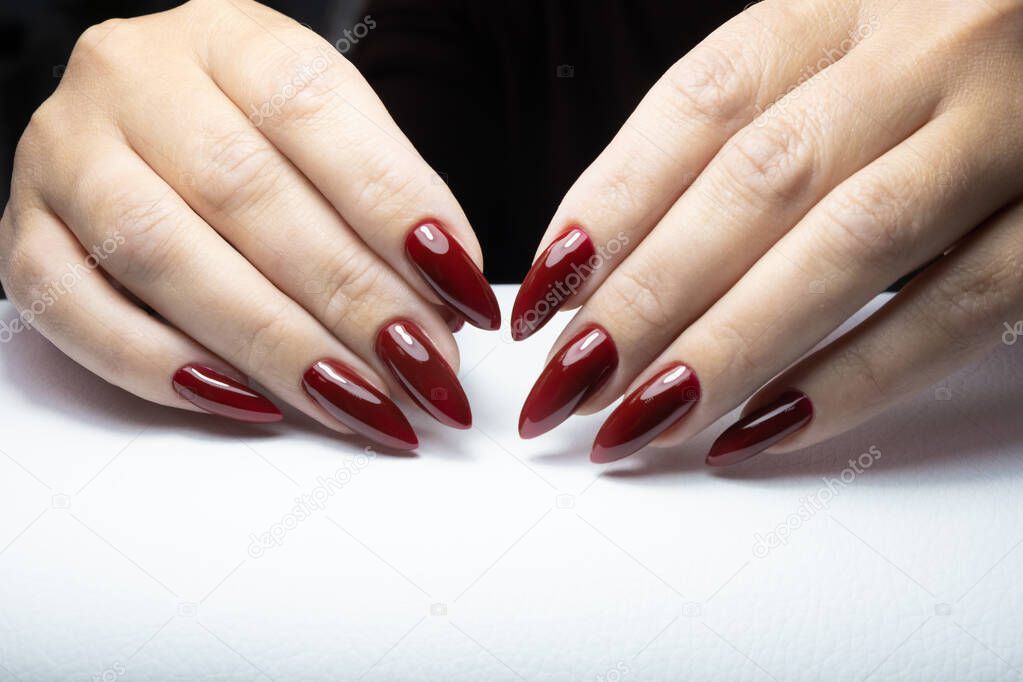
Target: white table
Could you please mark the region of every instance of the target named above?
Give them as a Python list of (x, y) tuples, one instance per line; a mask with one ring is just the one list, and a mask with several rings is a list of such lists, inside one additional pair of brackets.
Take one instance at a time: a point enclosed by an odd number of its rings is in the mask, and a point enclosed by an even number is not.
[[(603, 469), (587, 462), (588, 446), (602, 417), (577, 418), (539, 440), (520, 442), (515, 429), (519, 408), (563, 319), (523, 344), (472, 329), (460, 333), (463, 378), (478, 426), (464, 433), (415, 418), (423, 445), (417, 458), (365, 457), (358, 443), (337, 438), (291, 412), (279, 426), (251, 427), (146, 404), (80, 370), (32, 331), (18, 334), (0, 350), (0, 680), (112, 679), (137, 680), (517, 680), (928, 680), (1023, 679), (1023, 343), (997, 348), (982, 362), (842, 438), (792, 457), (766, 457), (726, 471), (703, 468), (702, 454), (723, 423), (677, 452), (651, 450)], [(848, 461), (875, 447), (882, 456), (868, 468), (840, 482)], [(299, 520), (292, 511), (301, 496), (314, 496), (323, 503)], [(500, 287), (502, 308), (509, 311), (514, 288)], [(0, 320), (15, 314), (2, 302)], [(272, 531), (274, 545), (257, 541)], [(770, 548), (772, 532), (785, 541)]]

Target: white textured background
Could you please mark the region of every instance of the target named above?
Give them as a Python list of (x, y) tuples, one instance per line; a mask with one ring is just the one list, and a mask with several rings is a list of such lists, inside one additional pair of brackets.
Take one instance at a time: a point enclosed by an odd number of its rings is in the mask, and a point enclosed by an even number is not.
[[(1010, 680), (1023, 678), (1023, 339), (845, 437), (796, 456), (767, 458), (722, 472), (703, 468), (702, 453), (723, 424), (679, 451), (650, 451), (603, 469), (587, 462), (588, 447), (601, 417), (578, 418), (535, 442), (519, 441), (515, 429), (519, 409), (561, 320), (522, 345), (468, 328), (460, 334), (463, 380), (473, 405), (476, 427), (460, 433), (417, 418), (423, 446), (415, 459), (374, 456), (291, 413), (280, 426), (249, 427), (145, 404), (82, 371), (31, 331), (0, 345), (0, 680), (341, 680)], [(346, 483), (305, 519), (292, 523), (288, 516), (300, 496), (317, 494), (321, 479), (333, 476)], [(882, 456), (847, 483), (826, 484), (872, 446)], [(251, 538), (286, 525), (277, 545), (253, 550)], [(784, 543), (770, 548), (757, 542), (788, 526)], [(507, 311), (515, 290), (503, 286), (498, 293)], [(9, 305), (1, 304), (0, 320), (14, 317)]]

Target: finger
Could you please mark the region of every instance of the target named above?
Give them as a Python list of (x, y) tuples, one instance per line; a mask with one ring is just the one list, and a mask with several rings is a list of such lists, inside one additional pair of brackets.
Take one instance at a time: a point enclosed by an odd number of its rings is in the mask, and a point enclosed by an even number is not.
[[(656, 435), (661, 446), (689, 439), (747, 398), (751, 393), (804, 354), (893, 281), (935, 258), (988, 216), (991, 206), (1003, 205), (1015, 193), (1009, 164), (992, 162), (980, 140), (964, 136), (965, 114), (950, 114), (937, 119), (836, 188), (752, 267), (740, 281), (684, 332), (651, 365), (635, 383), (662, 367), (679, 362), (688, 363), (702, 380), (701, 398), (683, 422), (667, 425), (672, 428)], [(949, 147), (958, 134), (961, 146)]]
[[(443, 318), (398, 275), (360, 240), (320, 193), (222, 94), (197, 68), (190, 79), (178, 69), (175, 83), (191, 92), (187, 111), (126, 107), (119, 122), (131, 147), (209, 224), (280, 290), (304, 307), (351, 350), (363, 358), (384, 376), (394, 375), (393, 387), (401, 386), (428, 414), (451, 426), (466, 428), (472, 423), (469, 404), (453, 370), (458, 362), (457, 347)], [(392, 343), (377, 343), (386, 338), (400, 338), (404, 347), (417, 338), (417, 348), (424, 356), (415, 369), (391, 362), (397, 349)], [(384, 330), (398, 319), (410, 333), (394, 337)]]
[(994, 217), (953, 251), (914, 280), (866, 322), (777, 378), (747, 404), (746, 416), (723, 433), (713, 445), (707, 464), (722, 466), (737, 463), (766, 450), (780, 453), (807, 447), (848, 430), (947, 375), (1001, 341), (1009, 328), (1011, 341), (1015, 341), (1015, 329), (1023, 317), (1023, 204), (1018, 204)]
[(281, 413), (269, 400), (243, 383), (243, 378), (231, 366), (173, 328), (154, 319), (117, 291), (99, 271), (104, 259), (120, 245), (116, 242), (101, 243), (86, 252), (55, 215), (40, 206), (22, 212), (0, 228), (3, 243), (0, 275), (8, 295), (21, 314), (8, 333), (16, 333), (22, 326), (35, 328), (69, 357), (105, 380), (148, 401), (181, 409), (203, 411), (242, 421), (269, 422), (281, 420)]
[[(867, 82), (861, 74), (874, 71), (877, 55), (863, 56), (855, 53), (829, 69), (828, 79), (809, 84), (784, 111), (769, 113), (737, 134), (641, 244), (606, 280), (568, 326), (555, 346), (567, 345), (575, 334), (596, 324), (606, 330), (617, 350), (616, 371), (576, 409), (582, 414), (600, 410), (618, 397), (653, 360), (720, 297), (829, 190), (912, 133), (933, 112), (934, 102), (891, 83)], [(875, 111), (854, 103), (879, 88), (891, 96)], [(693, 364), (697, 356), (672, 358)], [(716, 333), (731, 333), (730, 329), (716, 329)], [(846, 84), (840, 89), (831, 80)]]
[(76, 158), (54, 170), (42, 194), (82, 243), (89, 244), (115, 239), (122, 243), (104, 262), (104, 269), (179, 329), (250, 376), (278, 396), (329, 427), (343, 426), (392, 450), (416, 448), (416, 435), (397, 407), (377, 388), (384, 385), (372, 370), (293, 301), (280, 292), (202, 220), (136, 154), (99, 134), (76, 149)]
[[(698, 364), (706, 388), (699, 408), (684, 422), (657, 442), (665, 445), (681, 442), (703, 429), (813, 347), (892, 282), (932, 260), (989, 216), (990, 206), (1004, 205), (1016, 192), (1014, 177), (1018, 171), (1006, 163), (994, 161), (982, 144), (983, 130), (963, 137), (970, 123), (966, 114), (954, 112), (937, 119), (834, 190), (762, 258), (726, 295), (679, 337), (657, 362), (688, 357)], [(962, 141), (954, 148), (949, 141), (957, 137)]]
[(486, 329), (496, 329), (500, 323), (500, 313), (492, 290), (481, 274), (482, 254), (468, 220), (446, 185), (414, 149), (389, 116), (376, 95), (355, 68), (322, 39), (290, 19), (256, 3), (243, 0), (224, 8), (226, 12), (245, 14), (245, 20), (230, 22), (221, 35), (204, 45), (210, 75), (221, 89), (320, 191), (345, 218), (362, 240), (424, 296), (450, 304), (471, 323)]
[(649, 232), (722, 147), (725, 142), (786, 94), (801, 95), (804, 82), (836, 63), (859, 42), (870, 38), (876, 27), (873, 20), (859, 21), (849, 12), (824, 3), (796, 4), (773, 0), (753, 5), (718, 29), (675, 65), (654, 85), (613, 140), (566, 194), (541, 241), (537, 259), (517, 297), (512, 315), (512, 334), (519, 340), (540, 329), (561, 306), (582, 304)]

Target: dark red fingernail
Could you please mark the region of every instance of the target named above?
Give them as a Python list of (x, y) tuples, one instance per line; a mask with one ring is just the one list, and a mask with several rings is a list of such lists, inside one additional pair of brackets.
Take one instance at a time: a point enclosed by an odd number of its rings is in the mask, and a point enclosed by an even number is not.
[(176, 371), (172, 379), (172, 384), (176, 392), (191, 403), (210, 413), (240, 421), (259, 423), (275, 422), (282, 419), (282, 413), (272, 402), (262, 395), (234, 379), (210, 368), (196, 364), (187, 364)]
[(519, 422), (519, 433), (522, 438), (533, 438), (553, 429), (571, 416), (579, 405), (599, 390), (612, 375), (618, 364), (618, 353), (613, 340), (603, 328), (597, 325), (590, 325), (569, 341), (553, 358), (543, 371), (530, 392), (521, 411)]
[(634, 453), (649, 443), (687, 414), (700, 398), (700, 384), (694, 372), (685, 364), (675, 363), (654, 376), (626, 397), (607, 419), (597, 434), (591, 453), (591, 462), (606, 463), (618, 460)]
[(713, 444), (707, 457), (706, 464), (713, 466), (726, 466), (738, 463), (753, 457), (807, 425), (813, 417), (813, 404), (803, 392), (791, 389), (786, 391), (770, 404), (742, 418), (723, 432)]
[(461, 330), (464, 326), (465, 322), (465, 318), (447, 306), (435, 306), (441, 316), (444, 320), (450, 332), (455, 333)]
[(391, 400), (344, 364), (332, 359), (324, 359), (315, 363), (304, 373), (302, 385), (307, 394), (330, 415), (356, 433), (374, 441), (386, 448), (397, 450), (410, 450), (418, 447), (418, 439), (413, 429), (400, 410)]
[(440, 422), (448, 426), (463, 429), (471, 428), (472, 418), (468, 401), (455, 373), (419, 326), (406, 320), (398, 320), (387, 325), (379, 331), (376, 344), (376, 352), (415, 403)]
[(511, 327), (512, 338), (517, 341), (525, 339), (543, 327), (579, 288), (592, 272), (593, 268), (588, 262), (595, 254), (593, 243), (587, 233), (580, 227), (572, 227), (547, 247), (528, 272), (514, 303)]
[(427, 283), (444, 302), (452, 307), (473, 325), (486, 330), (497, 330), (500, 326), (500, 311), (495, 294), (482, 273), (458, 242), (433, 221), (426, 221), (414, 228), (406, 237), (406, 252), (413, 265)]

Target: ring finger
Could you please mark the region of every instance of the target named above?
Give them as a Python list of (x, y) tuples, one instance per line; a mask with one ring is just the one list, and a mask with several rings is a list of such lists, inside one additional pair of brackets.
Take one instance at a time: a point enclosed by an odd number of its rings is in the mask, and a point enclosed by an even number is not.
[(56, 171), (48, 187), (37, 188), (82, 244), (118, 243), (104, 261), (104, 269), (169, 322), (291, 404), (331, 428), (353, 431), (391, 449), (411, 449), (417, 446), (416, 435), (398, 408), (376, 387), (384, 385), (378, 376), (295, 302), (285, 296), (190, 209), (187, 204), (132, 151), (115, 138), (97, 133), (80, 151), (82, 157), (63, 167), (76, 169), (73, 177)]
[[(941, 91), (925, 97), (907, 90), (890, 77), (888, 82), (866, 81), (859, 73), (877, 73), (876, 62), (890, 57), (876, 49), (862, 48), (831, 67), (788, 96), (732, 138), (688, 190), (628, 258), (608, 276), (561, 335), (556, 347), (569, 348), (594, 325), (605, 330), (616, 368), (599, 376), (580, 373), (577, 412), (595, 412), (613, 401), (658, 354), (732, 286), (784, 234), (833, 187), (901, 141), (930, 117)], [(551, 409), (541, 387), (534, 389), (523, 410), (535, 422)], [(864, 108), (859, 101), (884, 101), (881, 107)], [(879, 88), (889, 96), (878, 99)]]
[[(395, 388), (400, 386), (429, 414), (449, 426), (466, 429), (471, 423), (470, 406), (452, 368), (458, 365), (458, 350), (445, 322), (425, 300), (360, 240), (325, 198), (198, 69), (193, 83), (178, 83), (192, 91), (187, 112), (128, 108), (119, 122), (132, 148), (211, 226), (286, 295), (303, 306), (350, 349), (371, 364)], [(424, 357), (412, 361), (409, 350)]]

